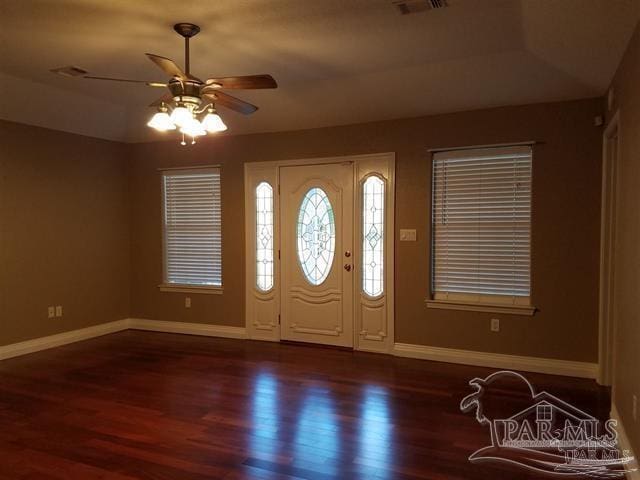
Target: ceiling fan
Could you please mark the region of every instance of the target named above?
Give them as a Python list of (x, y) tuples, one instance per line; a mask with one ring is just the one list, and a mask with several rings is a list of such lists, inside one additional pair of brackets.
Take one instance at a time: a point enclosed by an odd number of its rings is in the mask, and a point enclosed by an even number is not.
[(170, 91), (149, 105), (159, 110), (146, 125), (160, 131), (174, 130), (178, 128), (182, 135), (182, 144), (186, 146), (185, 135), (191, 137), (194, 144), (196, 137), (226, 130), (226, 126), (216, 111), (216, 106), (220, 105), (245, 115), (253, 114), (258, 107), (221, 91), (223, 89), (258, 89), (277, 88), (277, 84), (271, 75), (264, 74), (258, 75), (208, 78), (204, 81), (190, 74), (189, 39), (200, 32), (200, 27), (190, 23), (178, 23), (172, 28), (185, 39), (185, 63), (183, 71), (173, 60), (146, 52), (147, 57), (171, 78), (166, 82), (162, 82), (95, 76), (80, 68), (72, 66), (57, 68), (50, 71), (64, 76), (77, 77), (93, 80), (110, 81), (142, 84), (152, 87), (166, 88)]

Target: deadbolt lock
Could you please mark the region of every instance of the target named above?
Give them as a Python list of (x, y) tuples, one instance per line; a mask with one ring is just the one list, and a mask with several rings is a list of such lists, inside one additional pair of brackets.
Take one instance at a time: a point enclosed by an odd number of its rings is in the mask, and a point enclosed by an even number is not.
[(345, 251), (345, 257), (349, 258), (351, 256), (351, 252), (349, 251)]
[(345, 263), (344, 268), (347, 272), (350, 272), (352, 268), (351, 264), (346, 264)]

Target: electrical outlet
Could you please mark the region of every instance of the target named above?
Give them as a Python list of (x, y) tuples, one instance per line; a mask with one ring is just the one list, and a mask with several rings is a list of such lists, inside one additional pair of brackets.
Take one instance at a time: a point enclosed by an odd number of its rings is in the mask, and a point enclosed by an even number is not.
[(635, 395), (633, 395), (632, 400), (632, 416), (634, 421), (637, 421), (637, 396)]
[(62, 317), (63, 315), (63, 307), (59, 305), (55, 307), (55, 316), (58, 317)]
[(48, 309), (48, 318), (54, 318), (55, 316), (55, 307), (53, 306), (49, 306)]
[(185, 308), (191, 308), (191, 298), (189, 297), (185, 297)]
[(492, 332), (499, 332), (500, 330), (500, 320), (496, 318), (492, 318), (491, 320), (491, 324), (490, 328)]

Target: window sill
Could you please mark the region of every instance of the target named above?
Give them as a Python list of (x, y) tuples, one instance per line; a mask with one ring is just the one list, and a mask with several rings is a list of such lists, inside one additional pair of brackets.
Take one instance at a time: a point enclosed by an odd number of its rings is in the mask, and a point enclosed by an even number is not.
[(223, 293), (223, 286), (201, 286), (193, 285), (171, 284), (162, 284), (157, 286), (161, 292), (187, 293), (196, 294), (201, 294), (218, 295)]
[(533, 306), (517, 305), (504, 305), (462, 302), (463, 301), (440, 300), (426, 299), (427, 308), (451, 310), (469, 311), (520, 315), (529, 316), (533, 316), (537, 308)]

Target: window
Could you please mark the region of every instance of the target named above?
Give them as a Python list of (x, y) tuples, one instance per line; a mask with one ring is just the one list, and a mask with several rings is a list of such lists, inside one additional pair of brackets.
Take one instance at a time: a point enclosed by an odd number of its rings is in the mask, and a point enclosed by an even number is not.
[(553, 421), (553, 407), (549, 404), (542, 404), (537, 406), (537, 421), (544, 421), (549, 422)]
[(259, 290), (266, 292), (272, 289), (274, 282), (274, 258), (273, 239), (274, 235), (273, 210), (273, 190), (270, 184), (266, 182), (261, 182), (256, 188), (256, 284)]
[(222, 286), (221, 267), (221, 209), (220, 170), (215, 168), (174, 171), (163, 172), (163, 179), (165, 285), (183, 285), (199, 287), (218, 287)]
[(437, 152), (433, 159), (433, 192), (432, 235), (433, 262), (432, 289), (434, 299), (473, 303), (529, 305), (530, 285), (530, 249), (531, 169), (532, 155), (530, 146), (507, 147)]
[(299, 262), (304, 275), (310, 284), (316, 286), (322, 284), (329, 274), (333, 261), (335, 246), (335, 223), (333, 209), (325, 192), (321, 188), (313, 187), (304, 196), (299, 209), (297, 228), (297, 250)]
[(382, 294), (384, 287), (383, 275), (384, 257), (384, 207), (385, 185), (383, 180), (377, 176), (372, 175), (367, 178), (363, 184), (363, 214), (362, 262), (362, 286), (364, 293), (372, 297), (376, 297)]

